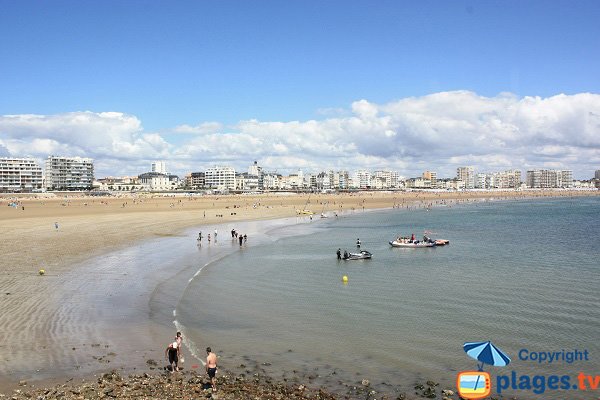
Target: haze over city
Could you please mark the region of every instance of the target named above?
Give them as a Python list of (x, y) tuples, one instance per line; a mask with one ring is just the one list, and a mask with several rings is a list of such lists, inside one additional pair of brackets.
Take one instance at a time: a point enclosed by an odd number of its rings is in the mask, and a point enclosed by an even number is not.
[(600, 164), (600, 52), (598, 47), (600, 8), (597, 2), (429, 2), (407, 3), (391, 1), (371, 2), (156, 2), (2, 2), (0, 55), (0, 156), (45, 158), (50, 155), (93, 157), (97, 176), (138, 174), (153, 160), (166, 160), (172, 173), (183, 174), (218, 164), (243, 169), (255, 159), (267, 170), (285, 173), (301, 169), (315, 172), (326, 169), (392, 169), (406, 176), (418, 176), (425, 170), (436, 170), (440, 176), (454, 176), (458, 166), (472, 165), (479, 171), (547, 168), (572, 170), (575, 179), (590, 179)]

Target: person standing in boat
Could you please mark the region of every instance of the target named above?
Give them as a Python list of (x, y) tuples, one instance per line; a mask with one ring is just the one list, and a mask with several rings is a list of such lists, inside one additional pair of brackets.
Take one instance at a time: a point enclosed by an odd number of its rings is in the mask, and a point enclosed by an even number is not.
[(359, 238), (357, 238), (356, 245), (357, 248), (360, 248), (361, 246), (361, 242)]

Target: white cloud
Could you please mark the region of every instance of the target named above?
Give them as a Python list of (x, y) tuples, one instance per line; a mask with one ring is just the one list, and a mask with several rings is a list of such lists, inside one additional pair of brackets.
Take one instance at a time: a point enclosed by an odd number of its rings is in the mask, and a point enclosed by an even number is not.
[[(300, 168), (317, 171), (323, 169), (393, 168), (408, 176), (416, 176), (426, 169), (437, 170), (439, 176), (453, 176), (458, 165), (473, 165), (480, 171), (493, 171), (511, 168), (523, 169), (549, 167), (574, 169), (575, 176), (588, 177), (600, 166), (600, 95), (585, 93), (573, 95), (559, 95), (546, 98), (532, 97), (519, 98), (505, 92), (495, 97), (484, 97), (468, 91), (455, 91), (408, 98), (384, 104), (376, 104), (363, 99), (352, 103), (349, 110), (340, 110), (321, 120), (295, 121), (270, 121), (244, 120), (229, 128), (218, 122), (204, 122), (194, 126), (183, 124), (161, 133), (145, 132), (139, 119), (134, 116), (115, 112), (77, 112), (47, 116), (39, 115), (14, 115), (0, 116), (0, 154), (45, 158), (48, 154), (83, 155), (97, 159), (99, 174), (138, 173), (146, 171), (151, 161), (157, 159), (166, 160), (171, 171), (181, 174), (216, 164), (229, 164), (243, 171), (255, 159), (267, 169), (285, 172)], [(179, 135), (176, 143), (171, 140), (172, 134)]]

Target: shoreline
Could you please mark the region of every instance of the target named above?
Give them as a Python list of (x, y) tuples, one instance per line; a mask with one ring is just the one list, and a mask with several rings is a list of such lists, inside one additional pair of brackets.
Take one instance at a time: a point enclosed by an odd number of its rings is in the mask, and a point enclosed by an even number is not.
[[(47, 301), (49, 297), (58, 302), (67, 302), (75, 298), (73, 293), (70, 297), (55, 297), (49, 296), (56, 287), (52, 285), (42, 288), (39, 287), (40, 277), (36, 275), (36, 270), (27, 272), (23, 266), (20, 270), (16, 268), (9, 272), (8, 276), (2, 277), (2, 287), (14, 280), (18, 280), (21, 286), (28, 290), (27, 306), (31, 310), (36, 307), (41, 307), (42, 311), (49, 313), (49, 316), (56, 317), (57, 312), (54, 307), (57, 305)], [(94, 368), (90, 371), (83, 368), (83, 371), (79, 368), (70, 371), (67, 369), (59, 373), (60, 377), (56, 377), (48, 380), (41, 379), (39, 382), (48, 382), (53, 381), (58, 382), (67, 378), (71, 378), (85, 376), (90, 376), (95, 372), (105, 371), (113, 366), (115, 362), (103, 364), (103, 362), (110, 361), (111, 357), (110, 353), (115, 353), (114, 348), (106, 336), (102, 340), (94, 341), (88, 340), (89, 343), (77, 343), (77, 349), (87, 347), (87, 355), (84, 357), (95, 357), (100, 359)], [(131, 235), (131, 240), (121, 244), (117, 247), (106, 246), (107, 248), (101, 247), (97, 249), (98, 253), (91, 256), (92, 259), (103, 257), (113, 252), (126, 249), (132, 246), (135, 248), (141, 246), (150, 241), (152, 241), (151, 236), (160, 240), (168, 240), (168, 238), (185, 236), (188, 228), (191, 232), (191, 228), (180, 227), (173, 230), (173, 226), (166, 227), (162, 226), (163, 230), (154, 231), (147, 235), (142, 235), (141, 239), (135, 235)], [(163, 326), (158, 326), (150, 320), (145, 328), (147, 331), (147, 336), (144, 341), (147, 346), (144, 354), (139, 354), (138, 361), (131, 363), (134, 365), (133, 369), (142, 368), (146, 367), (144, 360), (148, 353), (156, 354), (162, 352), (161, 345), (156, 345), (156, 342), (151, 343), (161, 337), (161, 343), (171, 335), (174, 330), (173, 325)], [(51, 279), (68, 276), (69, 274), (76, 275), (77, 271), (81, 271), (85, 267), (84, 262), (90, 258), (85, 256), (80, 261), (75, 263), (70, 260), (77, 260), (77, 253), (74, 258), (67, 257), (62, 260), (64, 263), (63, 265), (57, 264), (57, 271), (53, 271), (47, 268), (48, 275), (40, 279), (46, 279), (46, 282)], [(415, 201), (422, 205), (426, 205), (428, 200), (439, 201), (435, 198), (430, 199), (420, 198), (417, 195), (416, 198), (407, 197), (400, 201), (396, 198), (389, 197), (380, 202), (372, 202), (376, 205), (386, 204), (390, 207), (370, 207), (370, 199), (360, 196), (357, 198), (368, 200), (361, 203), (365, 205), (365, 209), (372, 208), (390, 208), (401, 204), (408, 207)], [(266, 212), (264, 213), (254, 212), (247, 221), (259, 221), (273, 218), (277, 218), (278, 212), (283, 211), (284, 214), (291, 211), (295, 218), (295, 212), (294, 207), (286, 204), (285, 207), (282, 202), (279, 210), (270, 214)], [(467, 197), (461, 197), (458, 199), (451, 199), (444, 197), (443, 200), (446, 201), (455, 200), (460, 203), (483, 199), (490, 198), (498, 199), (505, 198), (518, 200), (522, 198), (521, 196), (512, 196), (502, 197), (495, 193), (488, 194), (487, 196)], [(12, 319), (9, 324), (3, 324), (5, 336), (8, 338), (11, 332), (20, 331), (18, 324), (20, 319), (20, 314), (11, 314), (7, 312)], [(206, 224), (197, 224), (197, 221), (193, 221), (194, 226), (209, 226), (213, 227), (218, 223), (230, 224), (234, 223), (240, 225), (241, 219), (237, 220), (230, 218), (226, 221), (221, 220), (220, 217), (214, 217), (209, 220), (215, 222), (209, 223), (208, 220)], [(16, 388), (19, 382), (14, 379), (10, 380), (6, 382), (0, 382), (0, 393), (6, 393), (6, 389), (12, 390)], [(216, 214), (220, 212), (224, 213), (228, 211), (239, 210), (237, 207), (236, 209), (221, 207), (220, 209), (216, 207), (212, 208), (207, 208), (211, 210)], [(306, 201), (306, 197), (302, 197), (296, 200), (296, 205), (301, 204)], [(260, 211), (271, 210), (268, 206), (275, 207), (272, 204), (264, 206)], [(228, 232), (219, 229), (220, 235), (227, 236)], [(153, 221), (147, 226), (160, 225), (158, 221)], [(174, 271), (162, 271), (166, 274), (161, 277), (168, 280), (168, 272)], [(8, 295), (3, 294), (5, 298), (9, 297), (12, 300), (18, 296)], [(90, 326), (94, 326), (95, 320), (86, 321)], [(232, 198), (226, 198), (225, 201), (238, 200), (235, 196)], [(38, 309), (37, 311), (30, 311), (30, 313), (37, 313), (38, 318), (41, 314)], [(361, 202), (357, 201), (354, 209), (357, 210)], [(98, 219), (98, 215), (92, 215), (93, 222)], [(6, 343), (2, 343), (0, 348), (8, 348)], [(330, 202), (335, 200), (340, 198), (329, 197)], [(147, 217), (145, 212), (135, 214)], [(112, 277), (117, 280), (123, 280), (125, 279), (114, 276)], [(104, 293), (95, 293), (95, 296), (102, 296)], [(43, 353), (45, 351), (41, 346), (38, 350)], [(194, 209), (191, 213), (198, 213), (198, 209)], [(27, 343), (27, 346), (36, 347), (31, 343)], [(275, 202), (281, 200), (286, 200), (281, 198), (276, 198)], [(89, 218), (89, 216), (80, 216), (77, 218)], [(25, 337), (26, 343), (30, 340), (30, 337)], [(145, 290), (148, 290), (153, 286), (150, 284)], [(37, 328), (33, 324), (27, 328)], [(253, 208), (248, 214), (250, 214), (257, 209)], [(35, 333), (31, 338), (35, 342)], [(75, 331), (75, 336), (82, 334)], [(156, 284), (153, 291), (160, 285)], [(189, 217), (189, 211), (184, 214)], [(19, 222), (22, 222), (22, 219), (15, 219)], [(180, 273), (184, 271), (183, 269), (175, 273)], [(73, 207), (73, 203), (71, 206), (60, 206), (63, 207)], [(38, 340), (44, 340), (44, 338), (38, 338)], [(117, 331), (116, 335), (122, 334)], [(539, 198), (539, 196), (535, 196), (532, 198)], [(554, 196), (543, 196), (546, 197), (556, 197)], [(313, 207), (317, 202), (312, 203)], [(85, 312), (85, 309), (78, 312)], [(10, 210), (18, 212), (20, 210)], [(25, 352), (23, 357), (27, 357)], [(75, 307), (74, 304), (69, 306)], [(56, 276), (52, 275), (56, 272)], [(117, 323), (119, 321), (111, 321)], [(597, 193), (592, 194), (597, 196)], [(39, 224), (39, 219), (36, 220)], [(15, 290), (14, 294), (18, 293)], [(156, 279), (154, 282), (158, 282)], [(97, 344), (100, 346), (95, 346)]]

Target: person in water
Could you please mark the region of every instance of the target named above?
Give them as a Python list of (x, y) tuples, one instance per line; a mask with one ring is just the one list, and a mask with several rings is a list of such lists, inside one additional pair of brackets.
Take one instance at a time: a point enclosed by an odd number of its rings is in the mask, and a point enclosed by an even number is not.
[(341, 250), (339, 247), (336, 253), (337, 254), (337, 258), (338, 260), (341, 259)]

